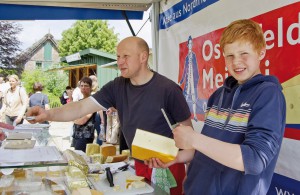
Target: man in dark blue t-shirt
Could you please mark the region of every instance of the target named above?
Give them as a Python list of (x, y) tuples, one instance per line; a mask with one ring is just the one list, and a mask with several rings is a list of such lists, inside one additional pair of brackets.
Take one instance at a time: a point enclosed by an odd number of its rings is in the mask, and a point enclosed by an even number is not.
[[(121, 77), (118, 77), (104, 86), (103, 88), (91, 97), (75, 103), (47, 111), (37, 108), (30, 110), (26, 115), (37, 115), (35, 123), (43, 120), (60, 121), (67, 121), (72, 120), (86, 114), (100, 110), (105, 110), (112, 107), (117, 109), (124, 137), (128, 146), (131, 147), (132, 142), (137, 128), (145, 130), (171, 138), (173, 137), (172, 133), (161, 111), (161, 107), (165, 110), (172, 124), (178, 123), (191, 126), (190, 113), (189, 108), (182, 93), (181, 89), (176, 83), (165, 77), (149, 69), (148, 65), (149, 49), (148, 45), (143, 39), (136, 37), (128, 37), (120, 42), (117, 47), (117, 59), (118, 67), (121, 73)], [(182, 194), (182, 183), (185, 176), (185, 168), (183, 163), (171, 166), (170, 170), (174, 176), (177, 182), (177, 187), (170, 189), (172, 194)], [(136, 174), (151, 180), (152, 169), (140, 161), (136, 160), (135, 163)]]

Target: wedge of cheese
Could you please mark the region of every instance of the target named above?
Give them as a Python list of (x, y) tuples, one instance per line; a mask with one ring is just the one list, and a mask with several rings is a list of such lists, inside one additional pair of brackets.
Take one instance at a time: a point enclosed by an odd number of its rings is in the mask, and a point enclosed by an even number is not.
[(97, 163), (103, 164), (104, 162), (104, 158), (102, 154), (94, 154), (90, 156), (92, 160), (93, 163), (99, 162)]
[(166, 163), (175, 159), (179, 149), (175, 146), (175, 141), (172, 139), (156, 134), (149, 132), (143, 130), (137, 129), (132, 145), (132, 157), (141, 160), (147, 160), (151, 158), (159, 158), (162, 162)]
[(283, 83), (282, 82), (283, 92), (285, 96), (287, 112), (286, 121), (287, 124), (299, 124), (300, 114), (300, 75), (298, 75), (290, 79)]
[(86, 152), (87, 156), (90, 156), (91, 155), (100, 153), (100, 148), (98, 144), (87, 144), (86, 147)]
[(145, 177), (133, 175), (130, 175), (130, 176), (126, 178), (126, 182), (143, 181), (145, 178)]
[(105, 162), (108, 163), (112, 163), (124, 161), (128, 159), (128, 156), (126, 155), (121, 155), (123, 154), (119, 155), (109, 156), (107, 157)]
[(145, 182), (142, 181), (145, 179), (145, 178), (141, 176), (132, 175), (126, 178), (126, 189), (131, 189), (133, 185), (131, 184), (135, 183), (134, 187), (137, 188), (145, 187)]

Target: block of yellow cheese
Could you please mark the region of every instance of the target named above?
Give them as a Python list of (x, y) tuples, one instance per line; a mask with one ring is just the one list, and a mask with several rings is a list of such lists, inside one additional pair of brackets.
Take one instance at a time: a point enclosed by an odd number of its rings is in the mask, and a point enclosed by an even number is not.
[(103, 162), (105, 162), (107, 157), (109, 156), (113, 156), (116, 155), (116, 147), (114, 145), (110, 144), (104, 144), (100, 146), (100, 153), (103, 157)]
[(98, 144), (90, 144), (92, 143), (86, 145), (86, 152), (87, 156), (90, 156), (91, 155), (100, 153), (100, 148)]
[(175, 146), (175, 141), (172, 139), (156, 134), (149, 132), (143, 130), (137, 129), (132, 145), (132, 157), (141, 160), (147, 160), (151, 158), (159, 158), (162, 162), (166, 163), (175, 159), (179, 149)]
[(116, 155), (116, 147), (114, 145), (110, 144), (103, 144), (105, 145), (101, 145), (100, 148), (100, 153), (106, 158), (108, 156), (112, 156)]

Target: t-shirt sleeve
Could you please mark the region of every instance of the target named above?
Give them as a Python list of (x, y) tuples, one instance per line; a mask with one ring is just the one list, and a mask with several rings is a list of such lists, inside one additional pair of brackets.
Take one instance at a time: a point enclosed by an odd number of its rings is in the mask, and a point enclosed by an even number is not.
[(49, 99), (47, 95), (44, 95), (44, 105), (49, 104)]
[(168, 95), (167, 100), (167, 108), (172, 117), (177, 123), (180, 122), (184, 121), (190, 118), (191, 114), (189, 108), (185, 99), (183, 95), (182, 89), (177, 85), (175, 86), (174, 86)]
[(110, 107), (116, 107), (115, 102), (114, 104), (115, 100), (114, 96), (115, 92), (115, 91), (113, 86), (115, 85), (114, 81), (111, 81), (105, 85), (98, 91), (94, 94), (92, 96), (100, 105), (108, 109)]

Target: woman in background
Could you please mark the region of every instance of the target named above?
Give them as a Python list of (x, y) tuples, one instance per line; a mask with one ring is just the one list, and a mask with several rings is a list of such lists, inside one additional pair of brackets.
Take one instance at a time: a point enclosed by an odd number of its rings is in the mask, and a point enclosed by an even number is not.
[(0, 111), (0, 115), (4, 114), (5, 116), (5, 120), (7, 124), (15, 125), (24, 123), (23, 122), (23, 117), (26, 111), (26, 110), (28, 103), (28, 97), (25, 88), (20, 86), (19, 83), (20, 81), (18, 76), (16, 75), (10, 75), (9, 77), (9, 81), (10, 87), (4, 95), (3, 99), (3, 103), (2, 107)]
[[(96, 111), (95, 113), (89, 114), (78, 119), (74, 120), (73, 131), (73, 136), (72, 146), (74, 146), (75, 150), (82, 150), (84, 153), (86, 150), (86, 145), (89, 143), (93, 143), (94, 138)], [(87, 98), (91, 95), (92, 81), (89, 77), (83, 77), (80, 81), (80, 89), (84, 99)]]
[[(42, 93), (43, 87), (43, 85), (39, 82), (35, 82), (33, 85), (34, 94), (31, 95), (29, 99), (29, 107), (38, 106), (39, 106), (47, 110), (49, 110), (50, 109), (48, 96), (47, 95)], [(45, 121), (44, 124), (49, 124), (49, 122), (47, 121)]]

